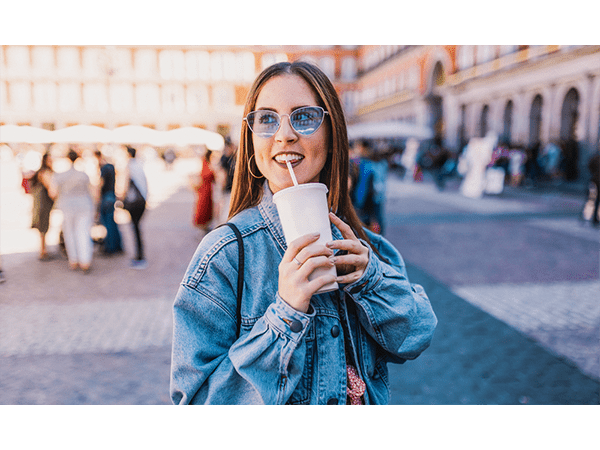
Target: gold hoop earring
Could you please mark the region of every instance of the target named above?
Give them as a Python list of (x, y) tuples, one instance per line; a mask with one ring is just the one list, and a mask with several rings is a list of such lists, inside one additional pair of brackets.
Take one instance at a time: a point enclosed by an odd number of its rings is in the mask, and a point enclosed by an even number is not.
[(253, 178), (258, 179), (260, 179), (264, 177), (265, 176), (258, 176), (254, 175), (254, 174), (251, 169), (251, 162), (255, 155), (253, 154), (252, 154), (248, 161), (248, 168), (249, 172)]

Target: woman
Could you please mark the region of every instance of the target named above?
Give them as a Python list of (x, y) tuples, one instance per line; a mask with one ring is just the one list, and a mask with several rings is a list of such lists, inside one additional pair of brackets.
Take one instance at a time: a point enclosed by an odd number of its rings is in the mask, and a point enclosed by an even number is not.
[[(322, 71), (306, 62), (274, 64), (259, 75), (248, 94), (232, 193), (230, 220), (241, 231), (245, 253), (245, 271), (241, 312), (241, 334), (236, 336), (236, 282), (238, 266), (238, 244), (229, 227), (221, 227), (208, 234), (200, 244), (192, 260), (175, 299), (171, 381), (171, 395), (173, 403), (238, 404), (386, 404), (391, 399), (386, 362), (400, 363), (415, 358), (429, 345), (437, 321), (423, 288), (409, 284), (401, 256), (386, 240), (364, 229), (352, 207), (348, 192), (348, 141), (342, 108), (334, 88)], [(327, 246), (313, 244), (319, 236), (306, 235), (286, 245), (276, 208), (272, 200), (273, 194), (293, 184), (283, 159), (291, 158), (298, 183), (319, 182), (327, 184), (333, 239)], [(309, 281), (307, 276), (317, 267), (328, 267), (337, 266), (338, 276), (328, 274)], [(334, 281), (340, 285), (340, 290), (313, 295), (321, 287)]]
[(72, 148), (67, 156), (71, 164), (69, 170), (55, 175), (52, 188), (57, 198), (57, 207), (63, 212), (63, 221), (62, 226), (66, 251), (69, 265), (72, 270), (79, 268), (85, 273), (89, 272), (93, 254), (93, 243), (91, 237), (91, 232), (94, 210), (94, 203), (92, 193), (92, 187), (88, 175), (84, 172), (76, 169), (74, 165), (79, 156)]
[(209, 232), (209, 226), (213, 217), (213, 184), (215, 180), (215, 175), (212, 169), (210, 159), (213, 153), (207, 149), (203, 157), (201, 170), (196, 182), (193, 186), (197, 196), (193, 219), (193, 224), (205, 232)]
[(127, 145), (127, 150), (129, 159), (127, 165), (127, 171), (128, 187), (126, 195), (123, 201), (125, 209), (129, 212), (136, 241), (136, 256), (131, 262), (130, 267), (134, 269), (145, 269), (147, 265), (144, 254), (144, 249), (141, 235), (140, 222), (145, 211), (148, 191), (147, 182), (143, 167), (136, 156), (136, 149)]
[(41, 166), (29, 180), (30, 192), (33, 197), (32, 224), (31, 227), (36, 228), (39, 232), (41, 241), (39, 259), (43, 261), (50, 259), (47, 249), (46, 236), (49, 228), (50, 214), (54, 204), (54, 199), (49, 192), (53, 174), (51, 153), (47, 151), (42, 157)]

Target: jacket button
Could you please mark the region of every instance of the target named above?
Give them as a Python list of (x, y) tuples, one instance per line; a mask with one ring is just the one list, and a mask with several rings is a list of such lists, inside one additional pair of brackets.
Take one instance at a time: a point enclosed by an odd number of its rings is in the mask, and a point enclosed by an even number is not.
[(331, 398), (327, 401), (327, 405), (338, 405), (338, 399), (336, 398)]
[(331, 329), (331, 333), (332, 337), (336, 338), (339, 335), (340, 331), (339, 327), (336, 325), (334, 325)]
[(301, 331), (303, 327), (301, 322), (297, 320), (293, 320), (290, 325), (290, 329), (291, 331), (296, 333)]

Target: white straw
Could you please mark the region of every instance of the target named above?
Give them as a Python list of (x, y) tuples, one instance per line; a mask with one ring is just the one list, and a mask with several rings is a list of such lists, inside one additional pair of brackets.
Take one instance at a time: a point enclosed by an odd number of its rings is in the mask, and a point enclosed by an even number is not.
[(290, 173), (294, 186), (298, 186), (298, 183), (296, 178), (292, 167), (290, 161), (286, 161), (286, 164)]

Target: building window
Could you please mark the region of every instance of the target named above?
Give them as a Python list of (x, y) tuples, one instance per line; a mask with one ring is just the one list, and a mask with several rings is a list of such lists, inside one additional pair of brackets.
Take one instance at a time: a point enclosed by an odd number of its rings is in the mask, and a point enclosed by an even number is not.
[(197, 113), (207, 109), (209, 104), (208, 93), (207, 87), (199, 85), (195, 86), (188, 87), (186, 94), (186, 98), (187, 110), (188, 113)]
[(480, 45), (478, 46), (477, 47), (477, 60), (478, 64), (480, 64), (491, 61), (494, 57), (494, 46), (488, 45)]
[(185, 65), (183, 53), (182, 51), (174, 50), (162, 50), (159, 54), (159, 69), (161, 77), (166, 80), (183, 80), (185, 75)]
[(224, 52), (222, 56), (223, 66), (223, 76), (225, 80), (229, 81), (233, 81), (237, 78), (237, 74), (236, 61), (235, 54), (231, 52)]
[(542, 96), (538, 94), (534, 99), (531, 106), (529, 118), (530, 119), (529, 128), (529, 143), (532, 144), (540, 140), (541, 125), (542, 117), (542, 112), (543, 100)]
[(504, 124), (503, 131), (503, 140), (508, 144), (510, 144), (512, 139), (512, 123), (513, 109), (514, 109), (512, 100), (509, 100), (506, 105), (505, 108), (503, 120)]
[(341, 77), (343, 81), (353, 81), (356, 77), (357, 74), (356, 61), (354, 58), (347, 57), (342, 60), (341, 73)]
[(96, 78), (102, 77), (106, 75), (106, 71), (104, 70), (107, 65), (102, 63), (106, 60), (103, 58), (102, 51), (98, 48), (88, 48), (83, 50), (83, 70), (85, 77)]
[(458, 52), (459, 57), (458, 60), (459, 69), (464, 70), (469, 68), (473, 66), (473, 51), (474, 49), (472, 45), (465, 45), (459, 47)]
[(6, 51), (7, 65), (7, 69), (10, 69), (10, 72), (15, 75), (25, 75), (29, 72), (30, 66), (29, 52), (28, 47), (24, 46), (9, 46)]
[(109, 90), (111, 111), (116, 112), (127, 112), (133, 110), (133, 88), (131, 85), (123, 83), (119, 83), (111, 85)]
[(57, 49), (57, 64), (59, 75), (63, 77), (69, 77), (78, 76), (80, 71), (79, 58), (79, 52), (77, 48), (73, 47), (62, 47)]
[(319, 66), (324, 73), (332, 80), (335, 78), (335, 60), (331, 57), (324, 57), (319, 60)]
[(208, 81), (210, 78), (210, 60), (209, 53), (205, 51), (190, 51), (185, 53), (186, 77), (189, 80), (197, 80)]
[(168, 113), (181, 113), (185, 112), (185, 95), (183, 86), (179, 85), (167, 85), (162, 87), (162, 104), (163, 112)]
[(59, 110), (63, 112), (70, 112), (77, 111), (81, 105), (80, 96), (80, 85), (77, 83), (71, 82), (69, 83), (63, 83), (59, 84), (58, 93), (58, 100)]
[(155, 76), (157, 72), (157, 51), (150, 49), (138, 49), (134, 55), (134, 64), (135, 74), (137, 78), (143, 79), (147, 79), (151, 78)]
[[(262, 68), (263, 69), (273, 64), (280, 62), (288, 61), (287, 55), (284, 53), (274, 53), (272, 54), (267, 54), (263, 55), (261, 60)], [(304, 56), (300, 59), (311, 63), (316, 65), (317, 63), (315, 59), (308, 56)]]
[(214, 52), (210, 54), (210, 76), (211, 80), (215, 81), (219, 81), (223, 79), (223, 57), (221, 52)]
[(218, 86), (213, 89), (214, 99), (213, 106), (217, 109), (223, 110), (229, 108), (233, 106), (235, 101), (235, 94), (233, 88), (230, 86)]
[(15, 82), (10, 84), (9, 88), (11, 104), (12, 108), (20, 111), (24, 111), (30, 108), (31, 102), (31, 87), (30, 83), (26, 82)]
[(489, 105), (484, 105), (481, 113), (480, 124), (480, 137), (485, 137), (488, 131), (488, 130)]
[(83, 98), (85, 110), (89, 112), (99, 112), (106, 113), (108, 110), (108, 94), (106, 85), (101, 83), (89, 83), (83, 86)]
[(49, 82), (34, 83), (33, 89), (34, 107), (36, 111), (45, 112), (51, 112), (56, 110), (57, 100), (57, 88), (55, 83)]
[(50, 75), (54, 73), (55, 66), (54, 61), (54, 50), (52, 47), (42, 46), (37, 46), (32, 48), (33, 63), (33, 67), (35, 72), (46, 76)]
[(238, 70), (240, 71), (239, 78), (241, 81), (252, 82), (256, 76), (255, 69), (255, 58), (253, 52), (243, 52), (238, 54)]
[(138, 112), (143, 113), (156, 113), (160, 111), (160, 92), (158, 86), (153, 84), (143, 84), (136, 87), (136, 107)]
[(113, 56), (114, 65), (116, 69), (116, 73), (120, 76), (125, 77), (130, 77), (132, 73), (132, 56), (131, 49), (127, 48), (115, 48)]

